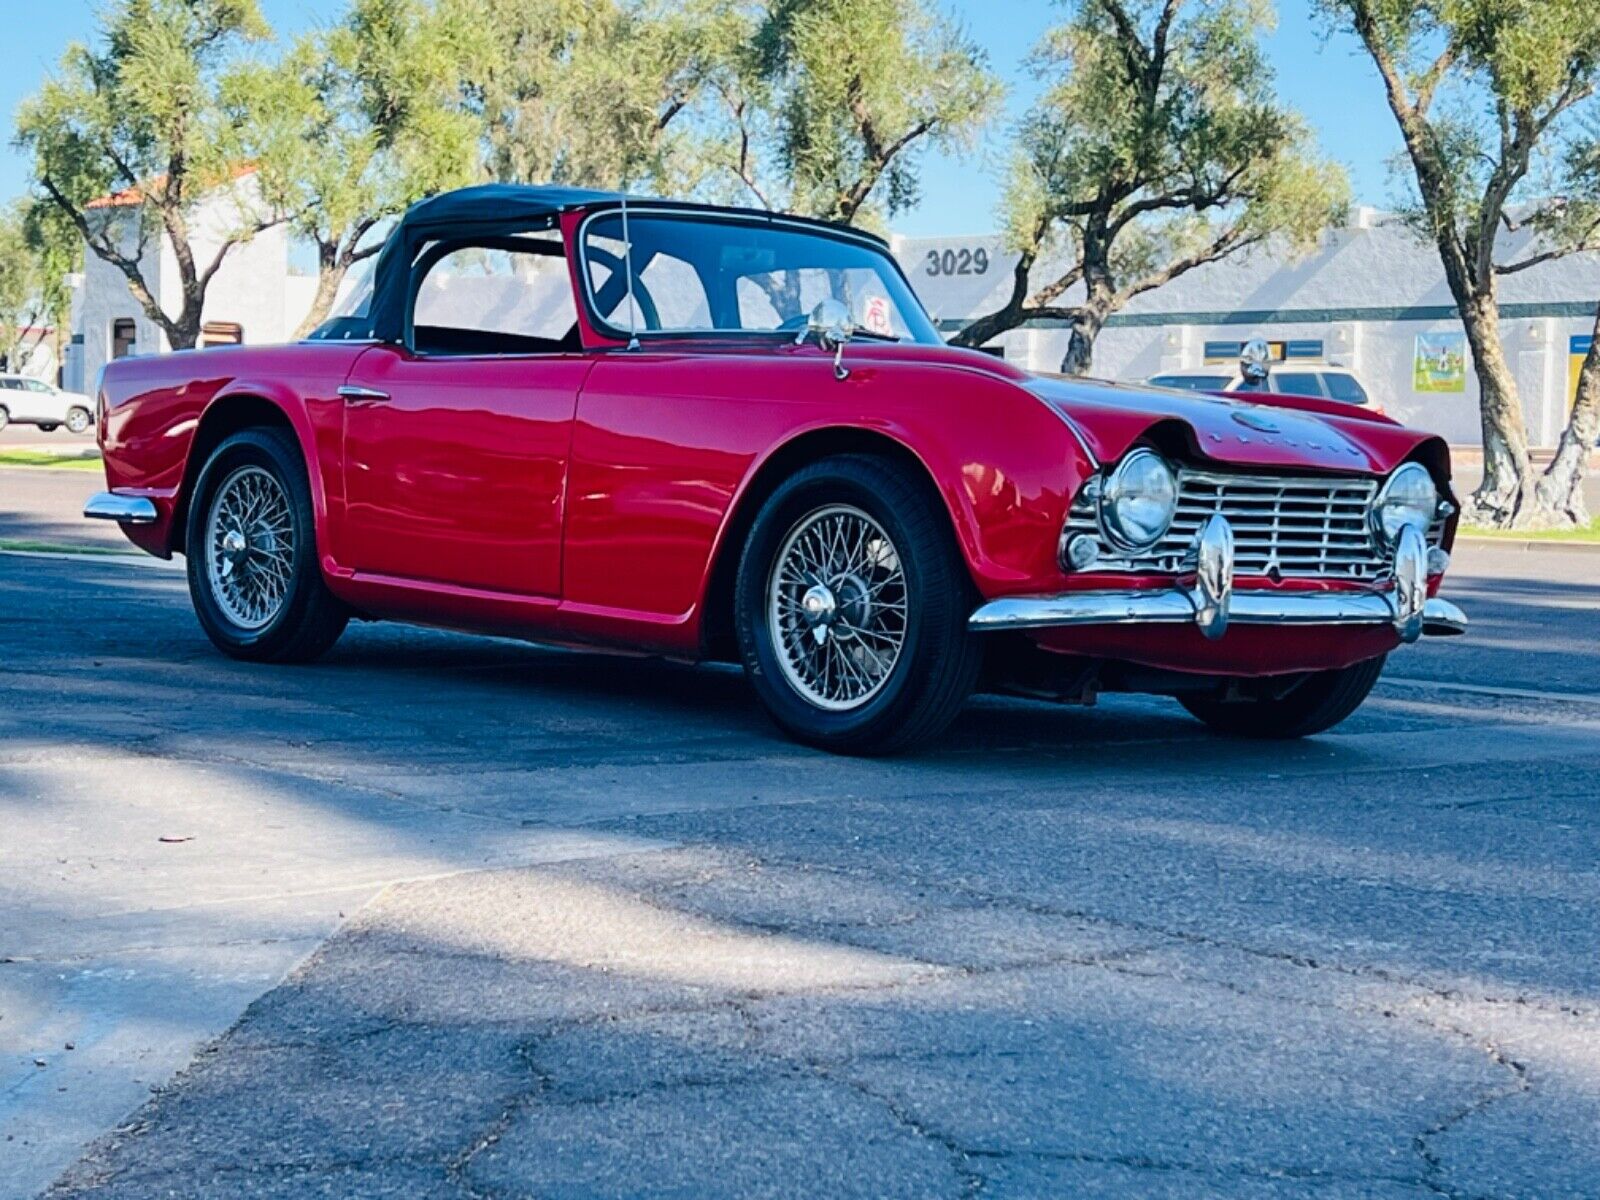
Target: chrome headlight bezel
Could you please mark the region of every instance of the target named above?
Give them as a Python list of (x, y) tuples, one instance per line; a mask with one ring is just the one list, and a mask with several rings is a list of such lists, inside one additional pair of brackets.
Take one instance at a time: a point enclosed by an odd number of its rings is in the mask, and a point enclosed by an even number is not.
[(1119, 551), (1135, 552), (1147, 550), (1157, 544), (1169, 529), (1176, 513), (1178, 498), (1178, 480), (1176, 471), (1161, 455), (1148, 448), (1140, 447), (1128, 453), (1106, 478), (1100, 489), (1098, 504), (1098, 523), (1104, 539)]
[(1404, 463), (1390, 474), (1374, 499), (1369, 517), (1373, 535), (1386, 550), (1394, 549), (1406, 527), (1415, 527), (1425, 537), (1438, 512), (1440, 497), (1438, 488), (1429, 471), (1418, 462)]

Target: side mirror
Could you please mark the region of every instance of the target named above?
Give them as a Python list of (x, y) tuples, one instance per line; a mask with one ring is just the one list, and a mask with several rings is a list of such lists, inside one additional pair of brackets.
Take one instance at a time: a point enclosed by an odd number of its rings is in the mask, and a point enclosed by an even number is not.
[(853, 336), (855, 327), (849, 308), (840, 300), (831, 297), (822, 300), (814, 307), (809, 315), (806, 329), (796, 341), (802, 343), (809, 338), (814, 338), (821, 349), (834, 351), (834, 372), (836, 379), (843, 381), (850, 373), (842, 364), (843, 347)]

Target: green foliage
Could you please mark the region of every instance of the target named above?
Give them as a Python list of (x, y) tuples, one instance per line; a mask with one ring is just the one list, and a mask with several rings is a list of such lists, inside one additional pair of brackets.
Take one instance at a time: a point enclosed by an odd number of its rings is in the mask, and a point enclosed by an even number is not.
[(683, 144), (674, 127), (689, 105), (710, 68), (713, 41), (704, 36), (723, 6), (718, 0), (539, 0), (441, 0), (441, 8), (460, 28), (490, 31), (463, 70), (471, 109), (483, 125), (489, 173), (497, 179), (519, 182), (558, 182), (604, 188), (647, 186), (669, 188), (682, 177)]
[(37, 261), (29, 251), (21, 206), (15, 205), (0, 214), (0, 359), (4, 359), (7, 369), (17, 370), (15, 359), (26, 329), (37, 323), (43, 307)]
[[(102, 13), (99, 45), (72, 44), (65, 53), (58, 72), (19, 110), (17, 143), (34, 156), (35, 175), (46, 197), (70, 220), (94, 252), (119, 267), (150, 317), (162, 325), (175, 346), (192, 344), (208, 276), (231, 245), (257, 232), (264, 223), (259, 214), (240, 210), (238, 230), (227, 238), (213, 263), (195, 264), (187, 236), (187, 221), (200, 198), (232, 179), (241, 114), (226, 111), (219, 98), (221, 76), (240, 48), (267, 36), (254, 0), (125, 0)], [(183, 311), (175, 315), (163, 312), (143, 280), (140, 260), (150, 234), (163, 228), (173, 243), (182, 280)], [(112, 210), (88, 208), (91, 202), (113, 191), (126, 191), (129, 204)]]
[(892, 215), (917, 201), (916, 151), (926, 144), (968, 148), (999, 104), (1000, 88), (981, 51), (962, 31), (916, 0), (776, 0), (755, 23), (744, 73), (759, 78), (753, 93), (767, 109), (773, 163), (788, 183), (783, 208), (828, 219), (854, 221), (870, 197), (876, 210)]
[(73, 43), (62, 58), (59, 73), (22, 107), (18, 121), (18, 142), (34, 153), (37, 176), (49, 180), (77, 208), (117, 188), (147, 188), (153, 201), (192, 201), (189, 184), (225, 178), (232, 164), (226, 160), (229, 138), (217, 100), (217, 79), (229, 56), (240, 43), (262, 39), (267, 31), (253, 0), (127, 0), (104, 14), (99, 48)]
[(1065, 232), (1078, 244), (1092, 223), (1135, 234), (1113, 250), (1113, 272), (1120, 277), (1152, 270), (1163, 257), (1213, 240), (1226, 229), (1237, 228), (1243, 241), (1283, 231), (1299, 247), (1309, 245), (1346, 202), (1346, 188), (1337, 169), (1300, 151), (1312, 139), (1302, 120), (1275, 100), (1272, 73), (1255, 35), (1272, 20), (1270, 9), (1255, 0), (1234, 0), (1202, 5), (1086, 1), (1075, 6), (1071, 20), (1046, 34), (1032, 58), (1035, 71), (1052, 83), (1021, 123), (1012, 185), (1006, 195), (1006, 226), (1018, 249), (1036, 249), (1041, 238)]
[[(1559, 239), (1582, 230), (1560, 219), (1570, 192), (1585, 187), (1581, 168), (1584, 124), (1580, 116), (1600, 77), (1600, 7), (1587, 0), (1317, 0), (1329, 21), (1350, 26), (1363, 40), (1383, 76), (1407, 146), (1395, 173), (1410, 197), (1402, 213), (1424, 238), (1454, 240), (1468, 285), (1486, 286), (1493, 269), (1494, 242), (1501, 230), (1521, 222), (1539, 227)], [(1521, 210), (1517, 221), (1505, 222), (1508, 204)]]
[(244, 63), (226, 74), (221, 85), (222, 104), (238, 137), (232, 156), (256, 164), (263, 196), (273, 211), (286, 214), (294, 232), (317, 246), (321, 287), (308, 324), (320, 322), (349, 266), (379, 249), (377, 241), (362, 241), (378, 222), (426, 195), (471, 182), (478, 174), (479, 125), (460, 105), (461, 79), (468, 59), (484, 47), (483, 35), (464, 29), (453, 16), (419, 0), (354, 0), (343, 23), (302, 38), (276, 63)]
[[(1075, 0), (1064, 22), (1046, 32), (1029, 60), (1045, 89), (1018, 127), (1002, 217), (1007, 240), (1023, 256), (1012, 298), (1001, 312), (982, 319), (961, 339), (977, 345), (1040, 311), (1075, 320), (1073, 370), (1084, 370), (1099, 325), (1128, 300), (1194, 268), (1276, 236), (1297, 252), (1309, 249), (1348, 206), (1348, 187), (1342, 170), (1303, 149), (1313, 141), (1302, 119), (1275, 99), (1272, 71), (1257, 37), (1274, 17), (1265, 0)], [(1059, 308), (1059, 297), (1081, 283), (1086, 299), (1075, 308)], [(1051, 263), (1048, 280), (1033, 280), (1034, 265)]]

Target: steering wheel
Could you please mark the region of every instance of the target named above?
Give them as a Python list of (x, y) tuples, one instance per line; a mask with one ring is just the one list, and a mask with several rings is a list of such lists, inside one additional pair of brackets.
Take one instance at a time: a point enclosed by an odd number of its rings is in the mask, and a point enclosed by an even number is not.
[[(588, 259), (607, 268), (610, 274), (604, 288), (609, 289), (624, 278), (625, 267), (622, 259), (609, 251), (591, 245), (587, 250)], [(634, 281), (634, 299), (644, 320), (646, 330), (659, 331), (662, 327), (658, 310), (648, 290), (643, 287), (642, 281), (636, 277)], [(619, 303), (626, 295), (626, 286), (624, 282), (622, 293), (618, 298)]]
[(809, 313), (798, 313), (780, 322), (774, 329), (778, 332), (798, 332), (807, 327), (809, 323)]

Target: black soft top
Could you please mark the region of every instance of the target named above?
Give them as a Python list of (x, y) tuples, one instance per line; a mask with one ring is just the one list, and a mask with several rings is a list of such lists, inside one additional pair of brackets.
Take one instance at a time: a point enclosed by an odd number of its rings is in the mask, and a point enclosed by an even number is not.
[(403, 339), (411, 266), (424, 243), (459, 234), (468, 237), (505, 235), (551, 227), (564, 211), (621, 199), (617, 193), (559, 186), (535, 186), (492, 183), (438, 194), (411, 205), (391, 232), (375, 264), (368, 318), (371, 338), (394, 343)]
[[(371, 297), (366, 318), (335, 318), (310, 335), (318, 339), (370, 338), (395, 344), (403, 340), (412, 265), (424, 244), (443, 239), (505, 236), (553, 227), (562, 213), (575, 209), (616, 206), (624, 199), (620, 193), (555, 185), (527, 185), (491, 183), (438, 194), (413, 204), (395, 225), (375, 263)], [(869, 241), (888, 249), (881, 239), (853, 228), (847, 231), (826, 222), (766, 212), (629, 196), (629, 209), (637, 203), (641, 211), (668, 208), (808, 225), (820, 231)]]

